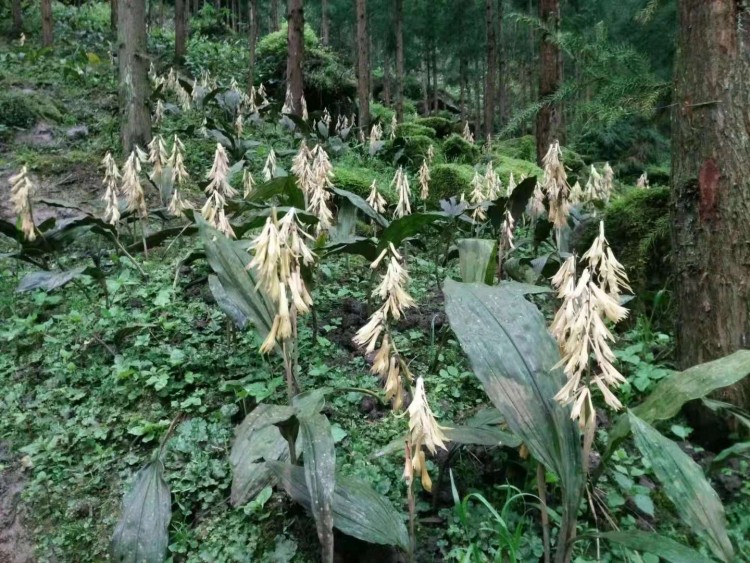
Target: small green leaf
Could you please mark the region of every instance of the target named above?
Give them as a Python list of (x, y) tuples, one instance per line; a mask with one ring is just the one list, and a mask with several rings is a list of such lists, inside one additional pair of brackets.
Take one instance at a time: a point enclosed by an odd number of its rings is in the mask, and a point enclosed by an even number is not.
[[(671, 539), (654, 533), (635, 530), (627, 530), (594, 534), (593, 537), (598, 537), (621, 545), (634, 551), (652, 553), (670, 563), (711, 563), (708, 559), (698, 552)], [(583, 535), (576, 540), (585, 539), (593, 535)]]
[(649, 495), (641, 494), (636, 494), (633, 498), (634, 503), (639, 510), (644, 513), (652, 517), (654, 516), (654, 505), (652, 500)]

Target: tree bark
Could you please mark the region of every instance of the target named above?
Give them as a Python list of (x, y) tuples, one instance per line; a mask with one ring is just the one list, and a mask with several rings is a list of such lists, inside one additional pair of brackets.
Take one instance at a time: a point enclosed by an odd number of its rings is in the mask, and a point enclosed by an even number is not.
[(193, 0), (193, 15), (197, 14), (200, 10), (202, 6), (202, 0)]
[(396, 100), (396, 114), (398, 123), (402, 123), (404, 118), (404, 53), (403, 30), (403, 0), (395, 0), (395, 24), (396, 46), (396, 81), (397, 85)]
[(502, 128), (506, 122), (508, 114), (507, 83), (506, 77), (507, 65), (507, 54), (504, 47), (503, 19), (504, 11), (504, 0), (497, 0), (497, 45), (498, 73), (496, 102), (499, 126)]
[(11, 5), (12, 16), (13, 24), (13, 37), (19, 37), (23, 32), (23, 28), (22, 11), (21, 0), (12, 0)]
[(292, 113), (299, 116), (302, 115), (303, 80), (302, 67), (304, 52), (304, 23), (303, 0), (288, 0), (288, 48), (287, 71), (287, 87), (291, 93), (292, 101)]
[(271, 4), (270, 17), (271, 21), (270, 30), (272, 32), (278, 31), (280, 29), (279, 18), (279, 0), (271, 0)]
[(52, 13), (51, 0), (41, 0), (42, 37), (42, 47), (51, 47), (53, 43), (53, 24)]
[[(672, 235), (678, 314), (676, 330), (678, 364), (684, 368), (720, 357), (750, 346), (750, 198), (750, 176), (747, 172), (750, 148), (750, 7), (734, 0), (680, 0), (678, 46), (675, 73), (674, 107), (672, 117), (672, 198), (671, 205)], [(746, 380), (722, 392), (724, 398), (744, 408), (750, 407), (750, 380)], [(714, 438), (721, 432), (714, 428)]]
[(384, 57), (383, 68), (383, 101), (386, 106), (391, 106), (391, 87), (390, 64), (390, 59), (387, 52)]
[(459, 61), (459, 71), (460, 93), (460, 111), (462, 120), (466, 119), (467, 112), (466, 111), (466, 89), (467, 85), (466, 76), (466, 60), (462, 55)]
[(175, 8), (174, 24), (175, 28), (175, 60), (179, 62), (183, 60), (186, 54), (187, 34), (186, 3), (190, 0), (175, 0), (174, 8)]
[(124, 154), (128, 155), (136, 144), (144, 149), (151, 139), (151, 118), (147, 103), (149, 87), (146, 46), (145, 0), (118, 0), (118, 54), (121, 127), (121, 137)]
[[(560, 50), (550, 39), (549, 34), (545, 32), (542, 34), (540, 46), (540, 83), (539, 96), (541, 100), (553, 95), (558, 91), (562, 78), (562, 58)], [(564, 143), (564, 134), (562, 122), (562, 113), (558, 103), (547, 103), (538, 111), (536, 123), (536, 137), (537, 161), (541, 166), (541, 161), (553, 141), (557, 140)], [(560, 9), (559, 0), (539, 0), (539, 17), (553, 32), (560, 28)]]
[(328, 0), (321, 0), (321, 42), (323, 46), (328, 46), (330, 39), (330, 25), (328, 5)]
[(437, 50), (435, 41), (433, 38), (432, 43), (431, 53), (432, 65), (433, 89), (433, 111), (437, 112), (439, 109), (439, 86), (438, 79), (437, 56)]
[(249, 60), (248, 83), (248, 93), (254, 85), (254, 71), (256, 56), (256, 51), (259, 29), (258, 0), (248, 0), (248, 12), (249, 46)]
[(110, 0), (110, 26), (113, 31), (116, 31), (117, 27), (118, 0)]
[(370, 118), (369, 96), (370, 90), (369, 48), (369, 39), (367, 25), (367, 9), (366, 0), (356, 0), (357, 27), (358, 75), (357, 89), (359, 110), (359, 126), (366, 131), (369, 126)]
[(484, 138), (491, 136), (493, 129), (495, 108), (494, 106), (495, 84), (495, 76), (497, 71), (496, 44), (496, 31), (493, 6), (495, 0), (485, 0), (485, 9), (487, 48), (486, 54), (487, 66), (485, 78), (484, 103)]

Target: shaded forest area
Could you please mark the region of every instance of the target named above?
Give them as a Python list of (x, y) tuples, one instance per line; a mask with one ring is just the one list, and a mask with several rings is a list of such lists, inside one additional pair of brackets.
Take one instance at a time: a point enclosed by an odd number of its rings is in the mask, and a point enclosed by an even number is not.
[(730, 0), (122, 0), (73, 2), (8, 0), (0, 6), (0, 498), (0, 562), (68, 561), (535, 562), (729, 562), (749, 560), (750, 276), (747, 162), (750, 154), (750, 5)]

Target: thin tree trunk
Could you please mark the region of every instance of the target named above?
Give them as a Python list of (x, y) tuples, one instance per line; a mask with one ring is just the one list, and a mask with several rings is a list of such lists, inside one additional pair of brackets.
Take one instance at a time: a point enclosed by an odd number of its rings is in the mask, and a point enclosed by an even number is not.
[(504, 7), (504, 0), (497, 0), (497, 47), (498, 69), (497, 94), (497, 112), (499, 119), (499, 125), (502, 129), (506, 121), (508, 115), (507, 84), (506, 76), (507, 68), (507, 54), (504, 45), (503, 23)]
[(386, 106), (391, 106), (391, 90), (390, 67), (390, 59), (387, 52), (384, 57), (383, 68), (383, 100)]
[(183, 59), (186, 53), (187, 34), (186, 19), (186, 3), (190, 0), (175, 0), (175, 15), (174, 19), (175, 31), (175, 60), (179, 62)]
[(125, 155), (129, 154), (135, 145), (145, 148), (151, 138), (151, 116), (147, 105), (149, 86), (147, 71), (145, 10), (145, 0), (118, 0), (118, 50), (119, 84), (122, 144)]
[(116, 31), (117, 27), (118, 0), (110, 0), (110, 26), (113, 31)]
[(53, 26), (52, 13), (51, 0), (41, 0), (42, 37), (42, 47), (51, 47), (53, 43)]
[(437, 112), (439, 109), (439, 85), (438, 80), (437, 57), (437, 51), (436, 44), (433, 38), (431, 51), (432, 63), (433, 89), (433, 111)]
[(476, 58), (474, 67), (475, 73), (474, 91), (475, 101), (475, 116), (474, 121), (475, 127), (475, 131), (478, 135), (480, 133), (481, 115), (482, 109), (481, 102), (480, 85), (483, 81), (482, 69), (481, 71), (479, 60)]
[(494, 105), (495, 83), (496, 65), (496, 30), (493, 6), (495, 0), (485, 0), (485, 16), (487, 43), (487, 50), (486, 55), (487, 65), (485, 79), (484, 104), (484, 138), (490, 137), (493, 131), (493, 127), (495, 110)]
[[(750, 201), (750, 177), (746, 171), (750, 154), (750, 35), (750, 7), (734, 0), (679, 0), (679, 28), (672, 121), (672, 238), (678, 311), (676, 331), (678, 361), (682, 369), (750, 347)], [(750, 378), (722, 392), (724, 398), (744, 408), (750, 407)], [(718, 438), (722, 431), (714, 427), (713, 435)]]
[(279, 15), (279, 0), (271, 0), (271, 10), (270, 12), (271, 24), (270, 28), (272, 33), (280, 29)]
[(288, 48), (287, 71), (287, 88), (291, 94), (292, 108), (292, 113), (302, 117), (303, 78), (302, 67), (304, 52), (304, 23), (303, 0), (288, 0)]
[(423, 61), (425, 72), (424, 70), (423, 101), (423, 113), (428, 116), (430, 109), (430, 99), (431, 71), (431, 67), (428, 54), (429, 52), (429, 48), (425, 48), (425, 57)]
[(329, 31), (330, 24), (329, 17), (328, 0), (321, 0), (321, 42), (323, 46), (329, 46), (330, 36), (329, 38), (330, 30)]
[(23, 32), (23, 28), (22, 11), (21, 0), (12, 0), (11, 5), (12, 16), (13, 24), (13, 37), (19, 37)]
[[(542, 101), (558, 92), (562, 78), (562, 58), (560, 50), (550, 39), (548, 33), (543, 33), (540, 45), (540, 81), (539, 96)], [(564, 143), (562, 115), (559, 103), (547, 103), (538, 111), (536, 123), (536, 137), (537, 159), (539, 164), (546, 153), (551, 143), (557, 140)], [(539, 7), (539, 18), (553, 30), (559, 29), (560, 23), (560, 9), (559, 0), (540, 0)]]
[(202, 6), (202, 0), (193, 0), (193, 15), (197, 14), (200, 10)]
[(248, 93), (254, 85), (254, 71), (256, 56), (256, 49), (258, 37), (259, 25), (258, 0), (248, 0), (248, 4), (249, 52), (248, 88)]
[(362, 129), (367, 130), (370, 120), (369, 95), (370, 91), (370, 79), (369, 56), (368, 50), (369, 40), (367, 25), (367, 11), (366, 0), (356, 0), (357, 25), (358, 63), (358, 82), (357, 87), (359, 110), (359, 124)]
[(161, 27), (164, 23), (165, 19), (165, 0), (160, 0), (159, 7), (159, 24)]
[(466, 89), (467, 85), (466, 80), (466, 60), (462, 55), (459, 61), (459, 70), (460, 92), (460, 111), (462, 120), (466, 118)]
[(395, 24), (396, 46), (396, 80), (397, 84), (396, 101), (396, 116), (399, 123), (403, 122), (404, 116), (404, 53), (403, 30), (403, 0), (395, 0)]

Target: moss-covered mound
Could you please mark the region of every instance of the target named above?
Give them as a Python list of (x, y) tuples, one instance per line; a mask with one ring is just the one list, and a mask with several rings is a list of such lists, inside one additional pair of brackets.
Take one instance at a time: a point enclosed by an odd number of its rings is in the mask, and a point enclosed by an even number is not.
[(471, 190), (471, 183), (474, 173), (474, 169), (472, 166), (459, 164), (438, 164), (431, 169), (430, 194), (428, 201), (431, 205), (436, 205), (441, 199), (448, 199), (454, 196), (459, 198), (463, 192), (468, 197)]
[(527, 161), (536, 162), (536, 142), (534, 137), (530, 135), (498, 141), (493, 145), (493, 151), (504, 156)]
[(532, 161), (519, 159), (497, 154), (493, 154), (492, 159), (496, 174), (506, 186), (512, 171), (516, 182), (520, 182), (521, 178), (526, 177), (536, 176), (541, 180), (542, 170)]
[[(630, 279), (636, 298), (644, 297), (646, 292), (662, 289), (669, 281), (668, 273), (669, 269), (666, 260), (670, 253), (669, 188), (653, 188), (647, 190), (631, 189), (622, 196), (612, 201), (603, 216), (607, 238), (615, 254), (623, 265)], [(587, 223), (574, 245), (580, 254), (587, 250), (598, 233), (598, 219)]]
[(401, 137), (424, 136), (429, 137), (434, 139), (437, 135), (436, 130), (432, 128), (422, 125), (416, 122), (406, 122), (398, 125), (396, 129), (396, 136)]
[(461, 126), (456, 122), (444, 117), (434, 116), (422, 117), (415, 120), (416, 124), (430, 128), (434, 130), (438, 138), (445, 138), (454, 133), (458, 132), (456, 128)]
[(386, 162), (405, 165), (413, 169), (417, 169), (426, 157), (430, 146), (432, 145), (435, 152), (438, 152), (439, 148), (434, 139), (424, 135), (398, 137), (391, 141), (386, 142), (385, 148), (381, 153)]
[(474, 144), (467, 141), (461, 136), (457, 134), (453, 134), (446, 139), (443, 144), (443, 152), (448, 161), (465, 164), (473, 164), (480, 158), (480, 149)]
[(56, 122), (62, 121), (63, 117), (58, 109), (51, 100), (42, 94), (35, 92), (28, 92), (16, 90), (0, 91), (0, 124), (7, 127), (28, 128), (32, 126), (39, 120), (48, 120)]

